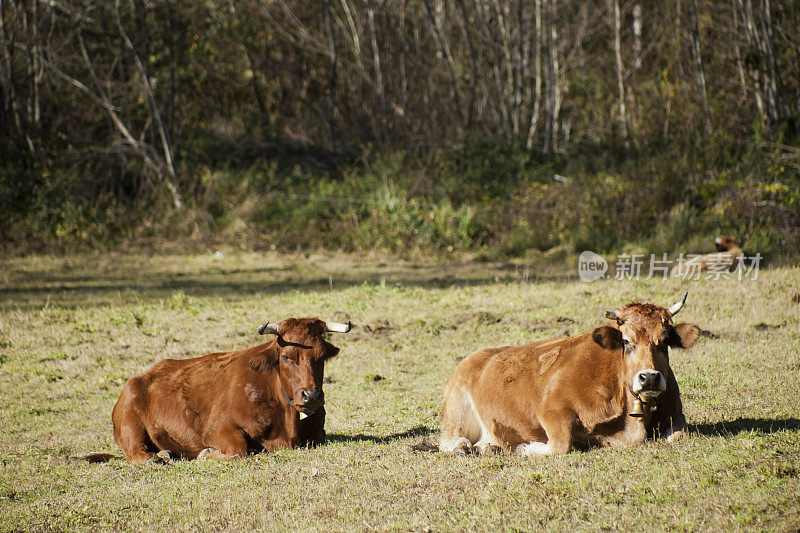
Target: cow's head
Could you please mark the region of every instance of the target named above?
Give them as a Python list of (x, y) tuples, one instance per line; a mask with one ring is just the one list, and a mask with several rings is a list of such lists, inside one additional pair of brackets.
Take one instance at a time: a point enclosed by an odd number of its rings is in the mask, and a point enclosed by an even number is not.
[(730, 235), (724, 235), (715, 238), (715, 245), (718, 252), (723, 252), (731, 250), (735, 248), (740, 248), (740, 243), (734, 236)]
[(687, 323), (673, 324), (673, 317), (683, 308), (688, 292), (668, 309), (657, 305), (646, 303), (630, 303), (615, 311), (605, 311), (605, 317), (613, 321), (613, 326), (598, 327), (593, 333), (594, 341), (608, 349), (620, 349), (622, 356), (622, 366), (624, 383), (636, 400), (645, 404), (661, 395), (666, 389), (666, 378), (670, 371), (668, 353), (668, 348), (690, 348), (699, 337), (699, 329), (696, 325)]
[(351, 327), (350, 323), (345, 324), (333, 322), (326, 322), (316, 318), (290, 318), (277, 323), (268, 322), (259, 328), (258, 334), (272, 334), (277, 336), (272, 346), (275, 350), (280, 382), (284, 397), (300, 414), (311, 414), (324, 404), (323, 382), (324, 362), (339, 353), (339, 349), (325, 340), (324, 334), (330, 332), (348, 332)]

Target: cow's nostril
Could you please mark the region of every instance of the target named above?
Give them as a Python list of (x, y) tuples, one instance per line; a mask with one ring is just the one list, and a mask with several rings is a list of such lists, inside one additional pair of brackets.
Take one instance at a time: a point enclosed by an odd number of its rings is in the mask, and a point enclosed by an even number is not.
[(318, 390), (306, 389), (301, 392), (301, 399), (304, 404), (314, 403), (320, 400), (321, 396), (321, 392)]
[(646, 384), (648, 380), (648, 375), (644, 373), (640, 373), (639, 376), (639, 380), (642, 385)]

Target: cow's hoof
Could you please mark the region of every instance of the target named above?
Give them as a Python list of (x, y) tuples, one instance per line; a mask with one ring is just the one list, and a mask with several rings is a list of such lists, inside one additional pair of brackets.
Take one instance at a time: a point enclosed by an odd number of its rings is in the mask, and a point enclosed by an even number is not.
[(553, 455), (552, 447), (548, 444), (534, 441), (517, 446), (516, 453), (519, 455), (525, 456), (546, 455)]
[(669, 444), (673, 443), (682, 438), (685, 434), (683, 430), (678, 430), (668, 436), (666, 440)]
[(497, 455), (502, 453), (502, 448), (499, 446), (490, 444), (483, 447), (478, 450), (481, 455)]
[(149, 459), (149, 461), (155, 464), (168, 464), (172, 463), (172, 458), (171, 453), (167, 450), (160, 450), (159, 452), (153, 455)]
[(467, 444), (463, 444), (456, 447), (452, 450), (453, 455), (460, 456), (465, 456), (473, 454), (473, 448)]
[(215, 448), (210, 447), (204, 449), (198, 454), (197, 459), (197, 460), (201, 460), (210, 459), (212, 454), (215, 450)]
[(501, 453), (502, 449), (498, 446), (484, 441), (475, 444), (472, 449), (475, 454), (482, 455), (495, 455)]

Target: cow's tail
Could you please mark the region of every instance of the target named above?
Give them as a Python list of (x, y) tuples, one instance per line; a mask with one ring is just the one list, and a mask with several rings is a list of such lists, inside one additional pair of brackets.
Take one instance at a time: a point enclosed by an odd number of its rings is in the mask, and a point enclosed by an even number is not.
[(109, 461), (113, 459), (121, 459), (121, 457), (112, 454), (106, 453), (94, 453), (81, 456), (71, 456), (67, 459), (73, 462), (85, 461), (91, 463), (104, 463)]

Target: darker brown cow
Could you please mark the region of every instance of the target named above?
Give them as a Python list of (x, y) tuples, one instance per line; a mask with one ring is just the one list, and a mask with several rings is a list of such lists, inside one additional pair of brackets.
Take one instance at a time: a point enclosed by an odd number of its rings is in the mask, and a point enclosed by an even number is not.
[(440, 450), (455, 453), (513, 450), (521, 454), (558, 454), (591, 446), (625, 447), (658, 435), (672, 441), (681, 435), (686, 425), (678, 385), (669, 365), (668, 348), (690, 348), (699, 336), (698, 326), (684, 323), (673, 325), (672, 318), (682, 309), (685, 296), (668, 309), (649, 303), (630, 303), (616, 311), (605, 311), (612, 323), (579, 336), (545, 340), (522, 346), (479, 350), (462, 361), (445, 385), (441, 424)]
[(267, 322), (258, 333), (277, 335), (272, 341), (243, 350), (211, 354), (187, 360), (164, 359), (145, 373), (132, 378), (126, 383), (113, 411), (114, 438), (131, 462), (140, 463), (163, 456), (165, 451), (184, 458), (209, 458), (224, 459), (243, 456), (249, 452), (321, 444), (325, 441), (324, 420), (323, 370), (325, 361), (340, 351), (322, 337), (327, 332), (348, 332), (351, 324), (328, 323), (315, 318), (289, 319), (276, 324)]

